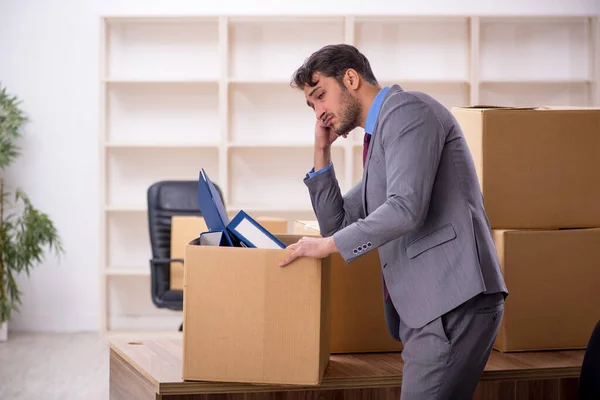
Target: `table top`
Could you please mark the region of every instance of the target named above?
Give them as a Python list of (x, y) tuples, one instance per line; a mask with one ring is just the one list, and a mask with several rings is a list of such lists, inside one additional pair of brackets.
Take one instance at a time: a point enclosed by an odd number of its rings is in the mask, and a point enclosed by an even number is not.
[[(263, 385), (236, 383), (185, 381), (181, 378), (183, 349), (181, 337), (154, 337), (137, 339), (133, 338), (109, 338), (110, 349), (131, 365), (150, 382), (154, 384), (159, 394), (191, 393), (225, 393), (290, 390), (290, 388), (298, 390), (315, 389), (311, 386), (299, 386)], [(319, 389), (336, 389), (366, 387), (388, 387), (401, 385), (403, 361), (400, 353), (366, 353), (364, 354), (332, 354)], [(559, 377), (578, 377), (584, 354), (583, 349), (569, 351), (551, 351), (512, 353), (504, 353), (493, 351), (481, 379), (541, 379)]]

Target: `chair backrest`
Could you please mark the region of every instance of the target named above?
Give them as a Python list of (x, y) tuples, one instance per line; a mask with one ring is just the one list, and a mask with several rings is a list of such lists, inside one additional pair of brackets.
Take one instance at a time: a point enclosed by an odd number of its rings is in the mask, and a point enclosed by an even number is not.
[[(181, 181), (168, 180), (157, 182), (151, 185), (147, 192), (147, 198), (149, 231), (153, 258), (170, 258), (171, 232), (171, 218), (176, 215), (189, 215), (202, 216), (201, 212), (198, 206), (197, 199), (198, 181)], [(222, 191), (216, 183), (215, 187), (223, 199)]]

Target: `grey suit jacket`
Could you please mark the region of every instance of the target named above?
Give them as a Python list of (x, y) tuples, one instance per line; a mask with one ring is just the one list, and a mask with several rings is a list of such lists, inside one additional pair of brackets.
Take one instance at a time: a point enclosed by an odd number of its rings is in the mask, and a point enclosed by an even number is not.
[(399, 318), (411, 328), (421, 327), (480, 293), (508, 292), (504, 282), (472, 157), (460, 127), (450, 111), (430, 96), (420, 92), (406, 91), (394, 84), (385, 96), (370, 143), (362, 180), (342, 196), (335, 175), (335, 166), (320, 174), (305, 179), (322, 236), (332, 236), (341, 254), (348, 263), (368, 252), (378, 250), (384, 279), (392, 302), (383, 300), (389, 333), (398, 340)]

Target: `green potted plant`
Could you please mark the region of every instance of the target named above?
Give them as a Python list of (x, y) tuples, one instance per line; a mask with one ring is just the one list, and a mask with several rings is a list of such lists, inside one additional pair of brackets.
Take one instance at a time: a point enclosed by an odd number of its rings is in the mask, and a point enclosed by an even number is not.
[(19, 107), (21, 102), (14, 96), (10, 95), (0, 81), (0, 238), (0, 341), (5, 341), (7, 337), (7, 327), (12, 311), (16, 311), (21, 302), (21, 293), (17, 284), (16, 277), (24, 271), (29, 277), (30, 269), (41, 263), (46, 252), (54, 250), (57, 256), (63, 252), (60, 237), (51, 219), (44, 213), (35, 208), (25, 193), (20, 189), (12, 186), (5, 179), (5, 171), (20, 154), (21, 150), (17, 143), (18, 139), (22, 136), (22, 128), (28, 120), (24, 113)]

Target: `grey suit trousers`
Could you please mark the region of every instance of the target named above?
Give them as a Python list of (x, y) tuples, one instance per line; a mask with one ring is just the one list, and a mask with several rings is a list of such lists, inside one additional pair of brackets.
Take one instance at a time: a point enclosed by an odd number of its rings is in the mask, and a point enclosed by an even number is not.
[(504, 312), (504, 297), (502, 293), (488, 294), (482, 293), (419, 329), (411, 329), (400, 320), (399, 333), (404, 345), (402, 354), (404, 365), (401, 392), (401, 400), (434, 399), (462, 400), (472, 399), (479, 380), (490, 355)]

